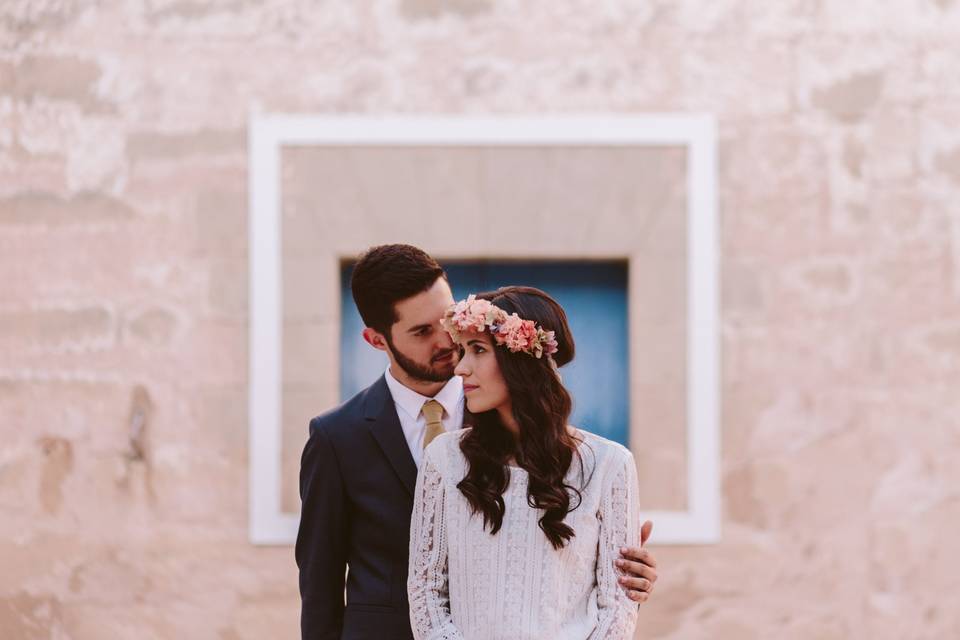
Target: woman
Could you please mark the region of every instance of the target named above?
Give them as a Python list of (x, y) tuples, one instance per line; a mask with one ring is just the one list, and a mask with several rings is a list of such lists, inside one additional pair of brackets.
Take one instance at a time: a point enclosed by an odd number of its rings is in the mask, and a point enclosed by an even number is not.
[(408, 590), (412, 630), (417, 639), (633, 638), (638, 607), (617, 583), (621, 574), (614, 565), (619, 549), (638, 538), (637, 480), (633, 457), (623, 446), (568, 425), (572, 402), (557, 369), (574, 359), (574, 342), (562, 307), (540, 289), (509, 287), (471, 297), (451, 307), (441, 322), (463, 353), (455, 373), (462, 377), (467, 407), (475, 417), (475, 427), (438, 436), (426, 449), (417, 482), (411, 527)]

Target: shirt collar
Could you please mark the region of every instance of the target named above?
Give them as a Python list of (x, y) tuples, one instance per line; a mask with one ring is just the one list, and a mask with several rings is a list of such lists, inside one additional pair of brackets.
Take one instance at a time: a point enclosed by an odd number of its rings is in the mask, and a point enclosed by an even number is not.
[(425, 396), (405, 386), (394, 378), (389, 366), (385, 373), (386, 382), (396, 404), (415, 420), (419, 417), (424, 402), (433, 399), (439, 402), (443, 407), (447, 416), (453, 416), (463, 398), (462, 387), (462, 378), (454, 375), (433, 398)]

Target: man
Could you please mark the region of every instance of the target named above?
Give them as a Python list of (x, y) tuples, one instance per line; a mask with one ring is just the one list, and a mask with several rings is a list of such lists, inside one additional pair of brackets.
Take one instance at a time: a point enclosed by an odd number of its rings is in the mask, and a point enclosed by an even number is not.
[[(441, 427), (449, 432), (471, 422), (465, 413), (461, 379), (453, 374), (460, 356), (448, 334), (438, 322), (454, 299), (442, 267), (425, 252), (409, 245), (383, 245), (367, 251), (355, 265), (351, 283), (353, 296), (366, 327), (362, 337), (373, 347), (387, 353), (390, 364), (383, 377), (344, 404), (310, 421), (310, 435), (302, 456), (300, 483), (302, 513), (296, 548), (302, 603), (301, 626), (303, 640), (412, 640), (406, 588), (410, 520), (418, 465), (428, 439), (426, 419), (420, 409), (431, 399), (442, 405)], [(631, 575), (623, 581), (632, 599), (645, 602), (657, 578), (655, 558), (643, 547), (653, 525), (648, 521), (642, 528), (640, 547), (624, 550), (621, 567)], [(434, 416), (430, 435), (439, 432)]]

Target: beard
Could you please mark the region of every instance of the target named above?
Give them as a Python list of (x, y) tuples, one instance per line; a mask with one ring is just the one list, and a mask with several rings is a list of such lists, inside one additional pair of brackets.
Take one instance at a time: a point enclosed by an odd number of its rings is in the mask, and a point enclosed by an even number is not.
[(410, 358), (397, 349), (388, 333), (384, 336), (397, 364), (407, 375), (416, 380), (424, 382), (448, 382), (454, 375), (454, 371), (457, 364), (457, 359), (452, 360), (448, 363), (434, 366), (434, 362), (445, 357), (452, 352), (456, 352), (455, 348), (434, 355), (430, 363), (425, 365)]

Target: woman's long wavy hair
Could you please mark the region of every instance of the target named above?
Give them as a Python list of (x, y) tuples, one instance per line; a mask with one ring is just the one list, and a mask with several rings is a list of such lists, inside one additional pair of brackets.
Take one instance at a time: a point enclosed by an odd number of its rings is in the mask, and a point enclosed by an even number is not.
[[(577, 448), (579, 440), (569, 432), (567, 426), (572, 407), (572, 399), (545, 356), (539, 359), (524, 353), (514, 353), (498, 345), (493, 351), (509, 392), (513, 415), (519, 426), (518, 438), (503, 425), (495, 409), (475, 415), (475, 427), (462, 438), (460, 446), (470, 468), (458, 487), (470, 504), (474, 514), (480, 513), (493, 536), (501, 529), (505, 508), (503, 494), (510, 482), (510, 470), (507, 464), (512, 457), (529, 475), (527, 502), (533, 508), (544, 510), (538, 524), (555, 549), (561, 549), (575, 534), (572, 528), (563, 522), (566, 515), (578, 507), (582, 497), (579, 488), (566, 484), (565, 479), (575, 455), (582, 471), (584, 467)], [(512, 286), (476, 295), (509, 313), (516, 313), (522, 318), (554, 332), (559, 348), (553, 356), (557, 366), (562, 367), (573, 359), (575, 351), (574, 341), (563, 308), (546, 293), (536, 288)], [(574, 495), (577, 501), (571, 508)]]

